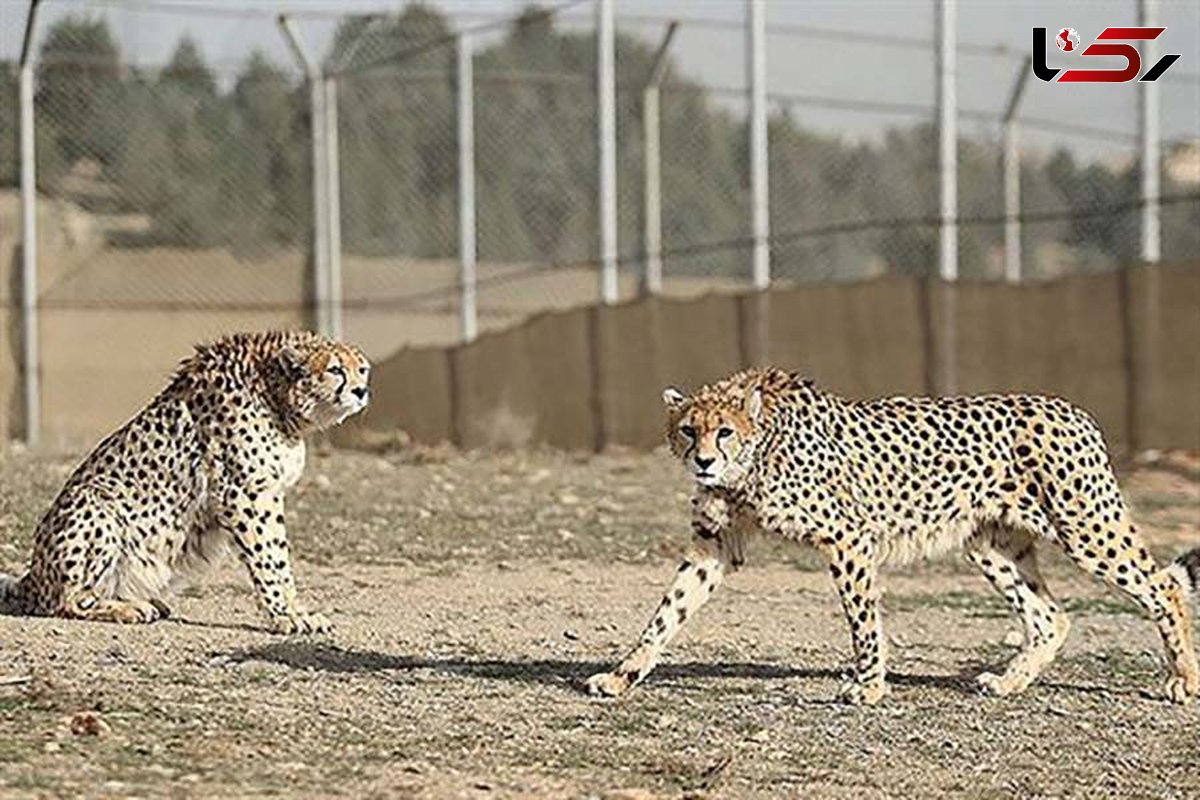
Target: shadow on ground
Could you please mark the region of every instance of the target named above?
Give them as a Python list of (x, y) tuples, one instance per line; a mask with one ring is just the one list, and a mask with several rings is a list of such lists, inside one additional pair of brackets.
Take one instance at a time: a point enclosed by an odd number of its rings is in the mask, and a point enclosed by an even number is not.
[[(214, 653), (213, 657), (232, 663), (264, 662), (280, 664), (296, 669), (344, 673), (406, 672), (428, 670), (477, 678), (570, 687), (582, 691), (583, 683), (588, 676), (613, 667), (612, 662), (551, 659), (476, 659), (461, 657), (433, 658), (387, 654), (369, 650), (347, 649), (321, 642), (285, 641), (223, 653)], [(846, 674), (840, 669), (801, 667), (775, 663), (743, 662), (686, 662), (661, 665), (655, 669), (652, 680), (693, 678), (781, 680), (790, 679), (838, 679)], [(889, 673), (889, 682), (895, 685), (947, 689), (966, 694), (977, 693), (971, 676)]]

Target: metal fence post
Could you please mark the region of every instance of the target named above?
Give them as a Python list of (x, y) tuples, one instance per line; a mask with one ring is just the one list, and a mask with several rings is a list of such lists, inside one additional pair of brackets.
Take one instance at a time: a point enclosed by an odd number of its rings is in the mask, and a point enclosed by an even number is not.
[(755, 289), (762, 290), (769, 287), (771, 279), (770, 269), (768, 155), (768, 142), (766, 92), (766, 43), (765, 0), (747, 0), (747, 53), (750, 88), (750, 158), (753, 248), (752, 265), (752, 281)]
[(24, 442), (30, 448), (39, 446), (41, 437), (40, 402), (40, 357), (39, 352), (36, 193), (36, 173), (33, 58), (32, 43), (39, 0), (31, 0), (19, 63), (20, 199), (22, 227), (22, 261), (21, 284), (24, 426)]
[[(1142, 211), (1140, 252), (1142, 260), (1156, 264), (1161, 259), (1161, 228), (1160, 179), (1161, 157), (1158, 83), (1154, 81), (1138, 82), (1138, 96)], [(1156, 18), (1156, 0), (1139, 0), (1139, 25), (1143, 27), (1154, 27)], [(1150, 40), (1140, 42), (1142, 64), (1153, 65), (1156, 53), (1155, 41)]]
[(953, 284), (958, 278), (957, 179), (956, 14), (956, 0), (936, 0), (936, 65), (939, 150), (939, 268), (942, 322), (941, 339), (941, 393), (954, 394), (957, 390), (956, 301)]
[(1019, 283), (1022, 277), (1021, 229), (1020, 212), (1020, 174), (1019, 125), (1016, 114), (1031, 68), (1031, 56), (1026, 56), (1018, 72), (1003, 119), (1003, 176), (1005, 219), (1004, 240), (1004, 278), (1011, 283)]
[(956, 0), (935, 0), (937, 7), (937, 95), (939, 143), (939, 275), (943, 280), (952, 281), (958, 277), (957, 183), (957, 150), (956, 43)]
[(661, 84), (666, 72), (667, 52), (678, 26), (678, 21), (670, 21), (655, 55), (642, 95), (644, 194), (643, 240), (645, 261), (642, 288), (643, 294), (658, 295), (662, 289), (661, 199), (661, 174), (660, 151), (661, 138), (660, 107)]
[(615, 42), (613, 0), (596, 0), (597, 72), (598, 118), (600, 246), (601, 264), (600, 289), (601, 301), (605, 304), (614, 304), (619, 298), (617, 248), (617, 233), (615, 85)]
[(473, 44), (469, 34), (461, 33), (457, 41), (457, 87), (458, 171), (460, 287), (460, 310), (462, 339), (466, 342), (474, 341), (477, 333), (476, 262), (476, 240), (473, 75)]
[(341, 339), (343, 334), (343, 304), (341, 256), (340, 167), (338, 95), (337, 76), (327, 75), (322, 80), (324, 93), (323, 102), (325, 129), (324, 143), (326, 175), (325, 190), (326, 194), (327, 230), (326, 243), (328, 248), (327, 263), (327, 316), (328, 334), (335, 339)]
[(312, 251), (313, 267), (312, 281), (313, 287), (312, 313), (317, 331), (331, 336), (329, 316), (329, 256), (327, 230), (329, 218), (328, 205), (328, 171), (326, 163), (326, 151), (325, 94), (321, 74), (316, 64), (309, 56), (291, 20), (285, 15), (279, 15), (278, 23), (294, 59), (305, 74), (310, 96), (312, 163), (313, 243)]

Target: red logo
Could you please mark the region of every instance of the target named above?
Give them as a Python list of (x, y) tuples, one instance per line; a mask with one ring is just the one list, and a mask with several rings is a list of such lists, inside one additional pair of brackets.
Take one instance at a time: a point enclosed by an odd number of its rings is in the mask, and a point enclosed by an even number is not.
[[(1036, 77), (1046, 82), (1093, 83), (1121, 83), (1137, 79), (1143, 82), (1154, 82), (1179, 58), (1179, 54), (1164, 55), (1143, 75), (1138, 78), (1142, 66), (1141, 55), (1136, 47), (1128, 42), (1155, 40), (1165, 31), (1165, 27), (1108, 27), (1094, 41), (1078, 54), (1084, 57), (1093, 56), (1119, 57), (1125, 60), (1124, 68), (1094, 69), (1067, 69), (1049, 68), (1046, 63), (1046, 28), (1033, 28), (1033, 70)], [(1076, 30), (1068, 27), (1059, 30), (1054, 41), (1061, 52), (1077, 53), (1080, 39)]]
[(1080, 43), (1080, 38), (1078, 32), (1073, 28), (1063, 28), (1058, 33), (1056, 39), (1056, 44), (1059, 50), (1066, 52), (1074, 52), (1078, 47)]

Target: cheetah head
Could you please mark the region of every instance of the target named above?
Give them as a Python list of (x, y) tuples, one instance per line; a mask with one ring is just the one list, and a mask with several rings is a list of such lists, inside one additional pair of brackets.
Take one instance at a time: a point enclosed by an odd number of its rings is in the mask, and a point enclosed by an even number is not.
[(365, 409), (369, 401), (369, 362), (363, 353), (355, 347), (338, 342), (324, 342), (312, 348), (284, 347), (279, 351), (278, 358), (285, 379), (282, 388), (284, 405), (315, 430), (322, 430), (338, 424), (348, 417)]
[(700, 485), (733, 487), (740, 481), (752, 461), (760, 434), (763, 405), (761, 388), (754, 387), (743, 390), (715, 392), (704, 390), (690, 397), (671, 386), (663, 392), (663, 399), (667, 412), (667, 441), (675, 456), (681, 459), (695, 481)]

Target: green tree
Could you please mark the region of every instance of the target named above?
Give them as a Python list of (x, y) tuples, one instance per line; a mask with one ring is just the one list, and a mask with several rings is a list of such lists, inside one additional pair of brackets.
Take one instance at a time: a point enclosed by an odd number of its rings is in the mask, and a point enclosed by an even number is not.
[(260, 237), (276, 244), (302, 242), (310, 214), (309, 168), (299, 106), (307, 100), (280, 69), (259, 52), (254, 52), (238, 76), (231, 97), (236, 128), (222, 140), (226, 171), (238, 181), (230, 187), (235, 219), (239, 220), (240, 239)]
[(84, 157), (94, 158), (106, 166), (113, 163), (122, 149), (125, 114), (119, 50), (105, 20), (69, 15), (56, 21), (50, 28), (40, 49), (36, 100), (39, 122), (53, 132), (50, 140), (67, 166)]
[(335, 34), (333, 51), (347, 60), (353, 71), (339, 83), (341, 165), (344, 190), (342, 194), (343, 241), (348, 248), (360, 252), (443, 258), (454, 253), (456, 193), (455, 128), (453, 82), (454, 45), (446, 19), (430, 8), (419, 4), (408, 6), (402, 14), (370, 24), (360, 19), (347, 21)]
[(217, 96), (214, 80), (194, 43), (185, 37), (177, 46), (169, 65), (154, 79), (138, 76), (128, 84), (126, 104), (129, 110), (124, 147), (114, 174), (126, 207), (151, 215), (150, 237), (157, 241), (193, 246), (209, 246), (228, 243), (230, 222), (238, 218), (226, 186), (238, 166), (221, 157), (221, 151), (232, 135), (231, 116), (226, 103)]
[(160, 85), (174, 87), (191, 96), (199, 98), (215, 98), (217, 94), (217, 86), (215, 77), (205, 62), (197, 44), (190, 36), (185, 35), (178, 43), (168, 64), (162, 71), (160, 77)]
[(0, 186), (13, 186), (19, 182), (18, 164), (19, 133), (18, 116), (18, 84), (15, 72), (15, 66), (0, 61)]

